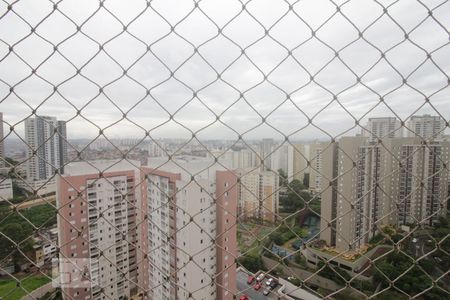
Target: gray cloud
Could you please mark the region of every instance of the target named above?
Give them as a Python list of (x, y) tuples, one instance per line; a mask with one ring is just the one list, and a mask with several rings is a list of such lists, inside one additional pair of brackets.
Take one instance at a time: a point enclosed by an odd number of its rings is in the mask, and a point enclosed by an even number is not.
[[(102, 9), (96, 1), (62, 1), (55, 12), (50, 1), (18, 1), (9, 13), (5, 4), (0, 4), (0, 108), (7, 124), (16, 124), (17, 133), (22, 134), (22, 120), (31, 115), (32, 109), (37, 109), (37, 113), (69, 120), (68, 129), (70, 138), (95, 137), (99, 130), (76, 113), (81, 109), (81, 115), (103, 129), (122, 119), (123, 115), (158, 137), (190, 137), (190, 132), (174, 122), (179, 122), (204, 138), (236, 138), (236, 133), (216, 121), (216, 117), (240, 133), (259, 127), (246, 134), (246, 138), (281, 137), (308, 126), (292, 137), (296, 139), (308, 139), (326, 136), (307, 121), (313, 117), (313, 124), (332, 135), (340, 134), (350, 129), (355, 132), (353, 115), (356, 119), (393, 114), (391, 108), (402, 120), (414, 113), (436, 113), (435, 109), (448, 120), (450, 115), (449, 50), (450, 4), (427, 0), (428, 9), (415, 1), (379, 1), (388, 8), (389, 15), (383, 13), (383, 8), (373, 1), (334, 1), (339, 5), (345, 2), (338, 13), (332, 1), (293, 1), (293, 11), (285, 1), (248, 1), (244, 12), (240, 1), (203, 0), (196, 9), (191, 1), (152, 1), (149, 9), (145, 1), (105, 1)], [(106, 130), (106, 135), (113, 137), (141, 137), (146, 133), (126, 119)], [(352, 117), (336, 101), (329, 105), (335, 95)], [(254, 110), (266, 118), (267, 124), (261, 124), (261, 118)], [(193, 97), (193, 90), (198, 96), (184, 107)], [(35, 34), (30, 32), (30, 25), (36, 28)], [(426, 95), (432, 104), (424, 104)], [(386, 52), (385, 58), (381, 58), (380, 50)], [(36, 74), (31, 74), (31, 68), (37, 68)], [(402, 83), (406, 77), (410, 87)], [(427, 12), (434, 8), (432, 18)], [(334, 56), (338, 50), (341, 61)], [(405, 31), (411, 41), (405, 41)], [(380, 94), (386, 102), (380, 104)], [(176, 113), (173, 121), (168, 115)], [(272, 129), (269, 125), (277, 128), (282, 134)], [(356, 77), (361, 77), (361, 82), (357, 84)], [(321, 26), (331, 16), (330, 22)], [(313, 38), (311, 29), (317, 31)], [(358, 28), (364, 39), (359, 38)], [(169, 30), (175, 25), (175, 33)], [(310, 74), (316, 82), (310, 82)]]

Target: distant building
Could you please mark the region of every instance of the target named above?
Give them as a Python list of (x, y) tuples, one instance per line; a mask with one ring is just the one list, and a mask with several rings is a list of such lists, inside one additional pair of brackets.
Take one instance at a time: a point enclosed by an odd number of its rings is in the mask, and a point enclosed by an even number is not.
[(293, 156), (292, 169), (293, 167), (292, 175), (292, 179), (294, 180), (298, 180), (301, 182), (303, 182), (305, 175), (305, 174), (310, 172), (310, 168), (308, 166), (309, 155), (308, 146), (305, 144), (295, 144), (293, 148)]
[[(136, 291), (138, 264), (137, 258), (138, 238), (137, 207), (141, 207), (140, 172), (138, 168), (139, 162), (93, 161), (89, 163), (83, 162), (70, 163), (66, 169), (66, 174), (58, 176), (57, 187), (58, 226), (60, 246), (60, 270), (63, 293), (66, 299), (82, 300), (87, 299), (102, 299), (106, 296), (112, 299), (129, 299)], [(99, 177), (99, 170), (106, 170)]]
[(0, 202), (8, 200), (12, 198), (13, 198), (13, 194), (12, 179), (1, 176), (0, 177)]
[[(274, 146), (274, 140), (271, 138), (263, 138), (260, 147), (261, 164), (261, 168), (263, 171), (267, 171), (272, 170), (272, 165)], [(273, 170), (276, 171), (278, 170)]]
[(272, 222), (276, 221), (279, 210), (279, 177), (276, 173), (269, 171), (261, 171), (258, 169), (241, 169), (236, 171), (240, 179), (239, 213), (239, 217), (244, 219), (251, 218), (261, 219)]
[[(60, 268), (65, 299), (126, 299), (139, 294), (145, 299), (217, 299), (232, 300), (237, 291), (236, 284), (237, 233), (236, 224), (238, 193), (237, 176), (231, 171), (224, 170), (204, 173), (192, 182), (190, 176), (142, 167), (135, 161), (91, 161), (93, 167), (84, 162), (72, 163), (67, 166), (65, 174), (59, 177), (57, 199), (59, 211), (58, 224), (60, 243)], [(193, 160), (194, 167), (202, 168), (201, 161)], [(98, 170), (105, 170), (100, 176)]]
[(382, 139), (380, 143), (369, 142), (369, 138), (359, 137), (344, 137), (322, 154), (323, 160), (322, 164), (321, 227), (321, 239), (325, 240), (329, 246), (335, 247), (337, 251), (357, 250), (367, 243), (383, 226), (390, 225), (396, 226), (421, 223), (431, 225), (442, 215), (446, 215), (446, 203), (448, 195), (448, 183), (449, 173), (447, 165), (450, 160), (450, 142), (430, 142), (426, 144), (419, 138), (390, 138)]
[(163, 142), (162, 141), (154, 142), (153, 141), (147, 146), (148, 154), (151, 157), (162, 157), (166, 156), (166, 153), (164, 148), (165, 146)]
[(145, 253), (152, 253), (144, 261), (139, 280), (148, 291), (148, 299), (227, 299), (231, 300), (236, 293), (236, 267), (235, 260), (237, 256), (236, 224), (237, 202), (238, 192), (236, 175), (231, 171), (217, 171), (214, 179), (199, 178), (194, 182), (186, 181), (178, 174), (147, 168), (142, 168), (147, 179), (145, 183), (147, 187), (145, 191), (141, 219), (147, 220), (143, 225), (141, 240), (146, 241), (142, 245)]
[(54, 228), (42, 230), (35, 234), (35, 236), (33, 239), (34, 243), (33, 247), (34, 251), (34, 256), (33, 254), (34, 261), (37, 266), (42, 266), (46, 264), (50, 265), (52, 263), (52, 259), (57, 257), (58, 237), (58, 230), (55, 226)]
[(379, 117), (375, 118), (369, 118), (369, 119), (366, 125), (362, 130), (362, 137), (368, 137), (370, 141), (376, 141), (383, 138), (389, 138), (402, 137), (403, 133), (401, 124), (399, 120), (395, 117)]
[(415, 115), (410, 118), (407, 124), (407, 137), (418, 137), (424, 139), (438, 139), (444, 137), (444, 131), (446, 126), (445, 124), (445, 120), (439, 116), (424, 115), (418, 116), (420, 115)]
[(309, 189), (314, 192), (320, 192), (321, 190), (323, 174), (322, 168), (323, 162), (323, 153), (328, 150), (329, 147), (332, 147), (329, 142), (318, 142), (309, 144), (309, 159), (308, 157), (309, 165)]
[(64, 173), (64, 165), (67, 161), (67, 138), (66, 125), (64, 121), (57, 121), (56, 117), (40, 116), (33, 118), (29, 118), (25, 120), (25, 139), (27, 146), (27, 181), (33, 181), (46, 180), (55, 175), (55, 170), (62, 174)]

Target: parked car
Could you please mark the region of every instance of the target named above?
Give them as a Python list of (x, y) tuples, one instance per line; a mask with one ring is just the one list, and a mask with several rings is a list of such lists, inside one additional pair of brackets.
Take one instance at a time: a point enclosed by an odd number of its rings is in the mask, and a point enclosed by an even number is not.
[(271, 282), (270, 287), (272, 290), (276, 288), (278, 286), (278, 282), (275, 280)]
[(253, 286), (254, 290), (259, 290), (262, 286), (263, 285), (259, 282), (258, 282)]
[(274, 278), (270, 277), (272, 278), (270, 278), (266, 281), (266, 285), (269, 286), (273, 283), (271, 282), (274, 282)]
[(263, 291), (263, 295), (267, 296), (271, 291), (271, 289), (270, 288), (267, 288)]
[(247, 277), (247, 284), (252, 284), (254, 282), (255, 278), (254, 276), (250, 275)]
[(263, 280), (265, 276), (265, 274), (263, 273), (261, 273), (257, 276), (256, 280), (259, 282)]
[(249, 297), (247, 295), (244, 295), (240, 296), (239, 300), (249, 300)]

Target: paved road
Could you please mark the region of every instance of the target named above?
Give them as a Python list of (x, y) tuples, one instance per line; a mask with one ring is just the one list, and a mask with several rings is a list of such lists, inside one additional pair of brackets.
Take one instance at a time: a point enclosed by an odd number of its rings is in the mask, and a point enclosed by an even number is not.
[(263, 292), (266, 287), (265, 283), (266, 277), (263, 285), (259, 291), (254, 290), (252, 285), (247, 284), (247, 279), (248, 275), (244, 272), (242, 271), (238, 271), (237, 276), (237, 285), (238, 293), (237, 298), (238, 300), (240, 296), (244, 294), (248, 296), (251, 300), (257, 300), (278, 299), (271, 294), (275, 293), (273, 292), (267, 296), (263, 296)]
[[(24, 202), (21, 203), (16, 206), (18, 210), (20, 210), (27, 209), (32, 207), (41, 205), (55, 202), (56, 200), (56, 196), (50, 196), (48, 197), (44, 197), (33, 200), (31, 200)], [(11, 208), (14, 208), (15, 205), (12, 205)]]

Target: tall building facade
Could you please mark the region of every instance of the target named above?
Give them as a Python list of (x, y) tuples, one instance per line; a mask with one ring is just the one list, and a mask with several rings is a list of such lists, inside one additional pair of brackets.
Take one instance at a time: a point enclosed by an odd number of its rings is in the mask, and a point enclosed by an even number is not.
[(293, 156), (292, 169), (293, 167), (292, 178), (294, 180), (298, 180), (302, 182), (306, 173), (309, 173), (308, 161), (309, 157), (309, 152), (306, 144), (295, 144), (293, 147)]
[[(270, 138), (264, 138), (261, 143), (260, 146), (261, 166), (261, 170), (266, 171), (272, 170), (272, 159), (273, 161), (272, 155), (273, 157), (274, 140)], [(278, 170), (273, 170), (276, 171)]]
[(143, 177), (145, 180), (143, 184), (142, 193), (143, 198), (139, 220), (142, 225), (140, 234), (142, 251), (138, 252), (138, 260), (142, 262), (142, 270), (139, 274), (139, 281), (148, 292), (147, 299), (177, 299), (177, 274), (176, 270), (177, 260), (176, 237), (177, 220), (176, 216), (177, 212), (175, 199), (176, 187), (176, 182), (181, 179), (181, 175), (147, 168), (143, 168)]
[(310, 176), (309, 181), (309, 189), (314, 192), (320, 192), (322, 183), (323, 172), (322, 167), (323, 161), (323, 157), (322, 153), (327, 150), (331, 143), (325, 142), (317, 142), (309, 144), (309, 160), (308, 158), (309, 166), (309, 172)]
[(217, 300), (230, 300), (234, 299), (237, 292), (237, 285), (236, 260), (238, 256), (237, 231), (237, 216), (239, 193), (238, 175), (232, 171), (216, 171), (216, 178), (216, 253), (217, 257), (216, 266), (216, 272)]
[(448, 166), (450, 161), (450, 142), (430, 142), (426, 144), (417, 138), (412, 142), (401, 146), (400, 151), (400, 159), (403, 165), (400, 171), (400, 179), (398, 211), (398, 224), (409, 224), (421, 221), (425, 224), (432, 225), (438, 220), (438, 217), (445, 214), (447, 207), (448, 194), (449, 174)]
[[(138, 225), (136, 221), (137, 213), (136, 208), (140, 206), (141, 197), (138, 185), (140, 176), (139, 169), (134, 167), (138, 162), (131, 163), (124, 161), (115, 164), (107, 161), (87, 162), (72, 163), (67, 166), (65, 175), (58, 177), (57, 182), (58, 230), (60, 247), (60, 272), (63, 294), (65, 299), (129, 299), (136, 291), (138, 267), (137, 255), (138, 243)], [(100, 175), (98, 170), (107, 170)]]
[(418, 137), (424, 139), (437, 139), (441, 138), (444, 134), (445, 124), (445, 120), (439, 116), (424, 115), (418, 116), (420, 115), (415, 115), (410, 118), (407, 124), (408, 131), (407, 132), (408, 137)]
[(144, 220), (141, 235), (143, 253), (149, 254), (142, 257), (143, 265), (139, 280), (146, 289), (146, 299), (232, 299), (236, 293), (236, 267), (235, 260), (237, 256), (236, 221), (238, 192), (237, 177), (232, 171), (217, 171), (214, 179), (197, 178), (195, 182), (184, 180), (180, 174), (143, 168), (146, 187), (143, 191), (145, 201), (142, 207), (140, 220)]
[(276, 221), (279, 210), (279, 178), (276, 173), (269, 171), (264, 171), (249, 169), (245, 170), (238, 170), (237, 173), (240, 178), (239, 213), (239, 217), (244, 219), (249, 218), (253, 218), (265, 220), (271, 222)]
[(67, 138), (66, 123), (63, 121), (57, 121), (56, 117), (40, 116), (33, 118), (29, 118), (25, 120), (25, 139), (27, 146), (27, 181), (47, 180), (55, 174), (55, 170), (59, 170), (60, 173), (64, 173), (64, 165), (67, 161)]
[(368, 138), (360, 137), (342, 137), (332, 150), (323, 153), (323, 161), (322, 176), (327, 180), (322, 180), (321, 231), (321, 238), (339, 251), (355, 250), (367, 243), (378, 231), (382, 227), (388, 225), (406, 225), (425, 221), (425, 224), (432, 225), (438, 218), (446, 212), (446, 200), (448, 196), (448, 184), (449, 172), (447, 166), (450, 159), (450, 142), (434, 142), (426, 144), (418, 138), (392, 138), (382, 139), (380, 143), (370, 142)]
[(60, 271), (64, 299), (129, 299), (134, 295), (140, 295), (145, 299), (234, 299), (237, 292), (236, 281), (237, 237), (236, 221), (239, 191), (238, 176), (232, 171), (216, 171), (210, 179), (198, 177), (195, 181), (187, 180), (180, 174), (140, 166), (138, 161), (93, 161), (67, 164), (66, 174), (57, 177), (58, 228), (60, 245)]
[(376, 118), (369, 118), (366, 126), (362, 130), (362, 134), (364, 137), (368, 137), (370, 141), (376, 141), (383, 138), (389, 138), (402, 137), (403, 133), (401, 123), (396, 117), (378, 117)]

